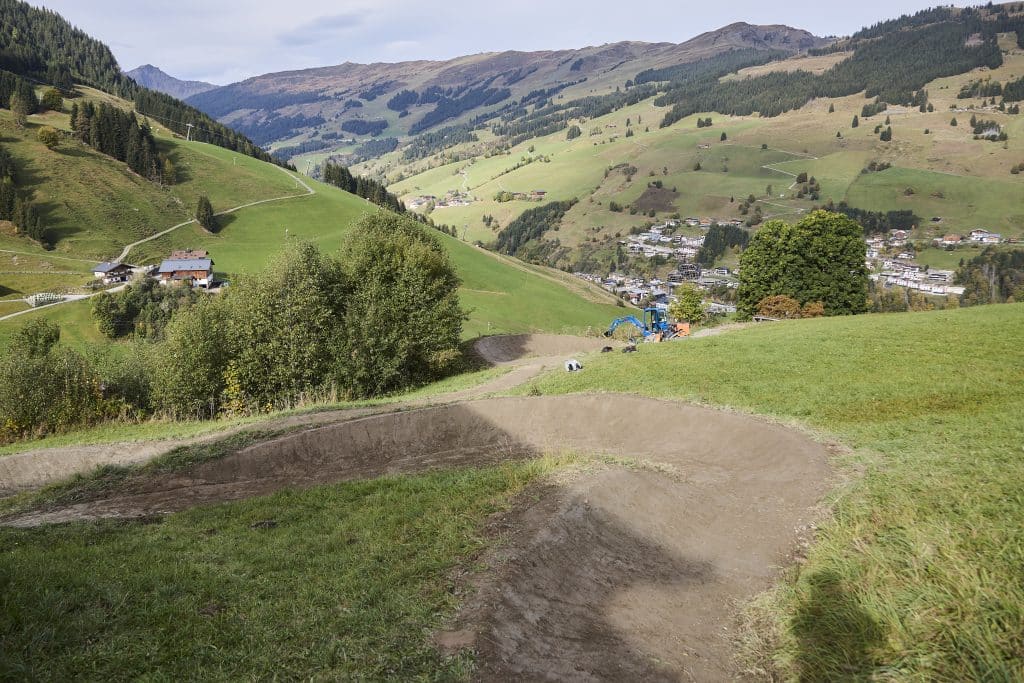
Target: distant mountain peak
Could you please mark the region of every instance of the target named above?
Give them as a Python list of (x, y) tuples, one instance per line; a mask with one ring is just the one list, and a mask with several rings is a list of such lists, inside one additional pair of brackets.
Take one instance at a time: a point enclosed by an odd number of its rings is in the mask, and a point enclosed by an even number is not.
[(213, 90), (219, 86), (199, 81), (185, 81), (171, 76), (152, 64), (145, 64), (125, 73), (128, 76), (144, 87), (164, 93), (183, 100), (194, 95)]

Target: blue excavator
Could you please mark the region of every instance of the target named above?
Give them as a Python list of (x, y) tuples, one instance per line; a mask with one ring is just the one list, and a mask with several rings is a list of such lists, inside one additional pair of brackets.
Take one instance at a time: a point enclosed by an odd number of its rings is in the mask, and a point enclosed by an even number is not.
[(680, 337), (689, 336), (689, 323), (671, 323), (665, 311), (654, 307), (643, 309), (643, 320), (631, 315), (622, 317), (613, 321), (603, 336), (610, 337), (621, 324), (632, 324), (642, 335), (645, 342), (658, 342)]

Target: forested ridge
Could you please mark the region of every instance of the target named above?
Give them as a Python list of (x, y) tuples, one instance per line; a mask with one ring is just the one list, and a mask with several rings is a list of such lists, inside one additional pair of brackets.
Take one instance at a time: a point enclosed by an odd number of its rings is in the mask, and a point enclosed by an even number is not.
[(243, 135), (219, 123), (200, 111), (172, 97), (141, 87), (123, 73), (109, 48), (103, 43), (74, 27), (55, 11), (33, 7), (19, 0), (0, 0), (0, 68), (28, 80), (53, 85), (67, 95), (71, 95), (75, 81), (134, 102), (137, 111), (182, 136), (188, 134), (188, 124), (193, 124), (192, 139), (213, 144), (266, 161), (280, 163)]
[(405, 213), (406, 209), (396, 196), (388, 192), (384, 184), (372, 179), (353, 175), (347, 167), (329, 162), (323, 166), (322, 177), (323, 181), (334, 186), (368, 200), (377, 205), (401, 214)]
[[(868, 98), (876, 98), (880, 101), (918, 106), (924, 86), (933, 79), (967, 72), (978, 67), (996, 68), (1002, 65), (1002, 56), (995, 34), (1005, 31), (1018, 31), (1018, 36), (1024, 36), (1024, 17), (999, 16), (993, 19), (982, 18), (979, 12), (964, 10), (957, 19), (931, 23), (918, 22), (890, 30), (879, 28), (872, 31), (870, 40), (854, 40), (851, 44), (855, 54), (818, 76), (807, 71), (775, 72), (745, 79), (720, 82), (714, 72), (689, 77), (669, 85), (665, 93), (654, 102), (660, 106), (674, 105), (661, 122), (663, 127), (700, 111), (715, 111), (735, 115), (775, 116), (800, 107), (816, 97), (841, 97), (864, 91)], [(975, 45), (969, 39), (976, 34), (982, 35), (981, 44)]]
[(516, 255), (528, 242), (541, 238), (546, 232), (559, 224), (566, 212), (576, 204), (576, 200), (549, 203), (542, 206), (527, 210), (501, 230), (496, 238), (495, 247), (499, 252), (510, 255)]

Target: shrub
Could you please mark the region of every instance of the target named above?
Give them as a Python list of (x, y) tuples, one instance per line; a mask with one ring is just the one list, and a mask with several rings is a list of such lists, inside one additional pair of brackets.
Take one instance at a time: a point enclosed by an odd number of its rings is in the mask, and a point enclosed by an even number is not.
[(758, 302), (757, 309), (757, 314), (766, 317), (780, 319), (788, 319), (801, 317), (801, 306), (798, 301), (788, 296), (782, 295), (773, 295), (765, 298)]

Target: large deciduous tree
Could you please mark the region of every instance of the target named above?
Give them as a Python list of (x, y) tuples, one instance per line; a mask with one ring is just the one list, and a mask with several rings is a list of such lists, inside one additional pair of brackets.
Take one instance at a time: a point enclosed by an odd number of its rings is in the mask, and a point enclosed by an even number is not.
[(748, 317), (756, 313), (759, 303), (767, 297), (785, 295), (804, 305), (810, 302), (821, 302), (826, 315), (856, 314), (867, 310), (867, 290), (866, 245), (863, 239), (863, 228), (844, 215), (816, 210), (794, 225), (779, 221), (768, 221), (755, 236), (741, 257), (740, 285), (737, 295), (738, 312)]
[(346, 303), (345, 324), (340, 336), (337, 363), (338, 383), (352, 396), (378, 395), (438, 377), (458, 358), (462, 322), (465, 317), (458, 300), (459, 279), (446, 251), (436, 239), (412, 221), (392, 214), (381, 212), (360, 220), (346, 236), (342, 246), (340, 258), (346, 281)]
[(699, 324), (707, 318), (707, 310), (704, 304), (702, 293), (693, 284), (684, 284), (677, 289), (675, 293), (676, 299), (669, 307), (669, 314), (676, 319), (694, 324)]

